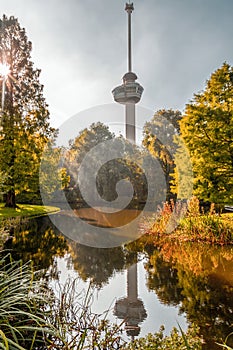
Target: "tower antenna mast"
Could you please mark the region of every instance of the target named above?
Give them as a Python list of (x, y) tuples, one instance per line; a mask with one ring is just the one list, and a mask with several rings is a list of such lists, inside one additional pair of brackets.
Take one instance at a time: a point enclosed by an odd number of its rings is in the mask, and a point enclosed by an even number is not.
[(128, 71), (131, 72), (132, 70), (132, 46), (131, 23), (131, 15), (134, 9), (133, 3), (126, 3), (125, 11), (126, 10), (128, 14)]

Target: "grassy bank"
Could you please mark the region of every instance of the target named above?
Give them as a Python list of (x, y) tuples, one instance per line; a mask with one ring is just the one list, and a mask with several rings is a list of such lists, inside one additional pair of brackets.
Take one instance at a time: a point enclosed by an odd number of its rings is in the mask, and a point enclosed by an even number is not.
[(60, 210), (58, 207), (46, 206), (40, 205), (20, 204), (18, 204), (18, 208), (15, 209), (11, 208), (6, 208), (3, 203), (0, 203), (0, 219), (20, 217), (32, 217), (37, 216), (44, 215), (57, 212)]
[(210, 213), (206, 215), (202, 215), (195, 217), (188, 216), (188, 217), (182, 220), (179, 226), (176, 230), (174, 234), (178, 238), (182, 238), (186, 240), (199, 241), (204, 241), (208, 243), (219, 244), (223, 245), (226, 244), (233, 244), (233, 214), (226, 214), (218, 215)]
[[(209, 213), (204, 213), (197, 198), (193, 197), (189, 202), (187, 207), (183, 206), (175, 207), (173, 203), (165, 203), (158, 216), (148, 233), (152, 234), (157, 238), (179, 239), (179, 241), (190, 241), (205, 242), (213, 244), (233, 244), (233, 213), (224, 213), (220, 214), (215, 212), (214, 203), (211, 207)], [(186, 215), (182, 215), (182, 211), (186, 211)], [(182, 217), (181, 221), (178, 217)], [(174, 229), (170, 228), (174, 227)]]

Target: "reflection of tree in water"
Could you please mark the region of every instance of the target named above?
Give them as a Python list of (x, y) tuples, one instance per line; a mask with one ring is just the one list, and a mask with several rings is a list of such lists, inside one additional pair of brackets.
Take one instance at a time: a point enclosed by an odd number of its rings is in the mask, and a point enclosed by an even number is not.
[(36, 269), (48, 269), (50, 266), (50, 270), (55, 267), (54, 256), (64, 256), (65, 252), (67, 251), (68, 247), (65, 240), (63, 236), (59, 235), (53, 227), (48, 217), (41, 217), (28, 220), (25, 220), (18, 225), (12, 228), (11, 233), (12, 239), (8, 240), (5, 245), (4, 249), (10, 249), (12, 253), (13, 259), (21, 259), (25, 262), (31, 260)]
[(97, 248), (81, 245), (77, 243), (72, 242), (70, 245), (70, 249), (73, 263), (74, 267), (78, 272), (80, 277), (85, 281), (89, 280), (96, 286), (100, 288), (104, 285), (108, 283), (108, 281), (116, 272), (125, 270), (126, 266), (134, 263), (136, 258), (135, 253), (125, 251), (123, 247), (107, 248)]
[[(155, 291), (161, 301), (166, 304), (171, 305), (179, 305), (180, 312), (185, 312), (187, 316), (188, 321), (193, 322), (200, 327), (200, 332), (207, 344), (202, 349), (216, 349), (220, 348), (214, 343), (225, 339), (228, 334), (232, 331), (233, 317), (233, 277), (232, 279), (233, 263), (232, 252), (227, 249), (211, 248), (208, 246), (194, 245), (173, 245), (173, 247), (160, 248), (162, 250), (156, 250), (149, 256), (149, 260), (145, 267), (148, 273), (148, 288)], [(227, 279), (226, 271), (230, 273)]]
[(155, 251), (146, 265), (146, 270), (148, 271), (148, 275), (147, 286), (150, 290), (154, 290), (156, 285), (156, 293), (162, 303), (171, 305), (175, 305), (179, 304), (179, 303), (182, 298), (182, 293), (181, 295), (182, 288), (180, 288), (178, 282), (177, 269), (173, 267), (170, 263), (164, 261), (158, 253), (157, 255)]

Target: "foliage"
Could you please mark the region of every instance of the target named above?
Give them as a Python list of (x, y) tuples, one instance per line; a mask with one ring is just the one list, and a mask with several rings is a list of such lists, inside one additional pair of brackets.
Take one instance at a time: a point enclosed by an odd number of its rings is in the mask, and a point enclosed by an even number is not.
[(156, 350), (186, 350), (184, 349), (191, 350), (202, 350), (202, 342), (201, 338), (197, 335), (198, 331), (196, 327), (190, 327), (185, 335), (185, 333), (180, 334), (177, 328), (173, 328), (169, 336), (164, 336), (164, 327), (161, 327), (158, 333), (153, 334), (149, 333), (146, 337), (135, 340), (128, 344), (125, 349), (132, 350), (147, 350), (151, 349)]
[[(98, 122), (99, 123), (94, 123), (88, 128), (82, 130), (76, 138), (70, 142), (70, 148), (64, 155), (64, 166), (67, 170), (67, 174), (70, 178), (70, 183), (69, 190), (77, 194), (79, 170), (81, 164), (84, 158), (87, 154), (90, 155), (89, 151), (99, 144), (100, 146), (99, 152), (101, 153), (101, 148), (105, 142), (112, 140), (113, 142), (111, 149), (104, 150), (104, 152), (111, 152), (111, 159), (103, 164), (101, 162), (101, 156), (99, 160), (95, 154), (85, 166), (85, 171), (84, 175), (81, 179), (82, 185), (86, 190), (90, 192), (92, 198), (98, 202), (98, 198), (95, 198), (94, 192), (90, 185), (93, 174), (93, 165), (99, 169), (96, 179), (96, 186), (99, 196), (106, 201), (112, 201), (116, 199), (118, 195), (116, 189), (116, 185), (119, 181), (124, 179), (130, 181), (134, 189), (134, 194), (131, 206), (136, 207), (140, 202), (144, 200), (147, 194), (146, 180), (143, 171), (140, 166), (143, 162), (143, 156), (137, 147), (121, 137), (116, 138), (114, 134), (109, 131), (109, 128), (102, 123)], [(123, 156), (119, 159), (118, 152), (119, 149), (123, 149)], [(79, 192), (80, 199), (82, 200), (82, 196)], [(67, 199), (70, 194), (67, 193)]]
[(230, 333), (226, 338), (223, 344), (217, 343), (218, 345), (224, 349), (229, 350), (233, 350), (233, 348), (227, 345), (228, 341), (229, 338), (233, 336), (233, 333)]
[(231, 347), (226, 344), (221, 344), (217, 343), (218, 345), (224, 349), (228, 350), (232, 350), (232, 347)]
[(165, 202), (162, 207), (160, 207), (158, 212), (154, 220), (153, 224), (149, 230), (150, 235), (151, 234), (155, 234), (159, 236), (167, 235), (168, 234), (173, 232), (176, 228), (180, 221), (180, 218), (184, 216), (187, 207), (185, 202), (179, 202), (175, 203), (172, 199), (170, 202)]
[(9, 233), (7, 229), (6, 229), (4, 225), (0, 225), (0, 251), (1, 251), (4, 244), (8, 238), (9, 237)]
[(160, 164), (163, 171), (166, 183), (167, 189), (167, 201), (174, 197), (171, 191), (171, 182), (172, 178), (171, 176), (174, 171), (175, 166), (174, 159), (177, 147), (174, 137), (179, 133), (179, 121), (181, 118), (181, 114), (179, 111), (167, 110), (162, 109), (156, 112), (154, 116), (151, 121), (147, 122), (144, 127), (144, 134), (143, 145), (148, 149), (152, 156), (156, 157)]
[(42, 157), (41, 158), (39, 179), (40, 181), (40, 192), (42, 197), (42, 201), (45, 203), (57, 202), (55, 199), (57, 195), (59, 195), (61, 191), (66, 189), (69, 185), (71, 180), (70, 175), (67, 174), (67, 169), (61, 164), (61, 160), (65, 152), (65, 149), (59, 147), (55, 147), (54, 140), (50, 140), (46, 145), (43, 151)]
[(77, 281), (66, 282), (65, 286), (60, 288), (60, 292), (57, 296), (50, 290), (39, 272), (33, 272), (30, 263), (23, 264), (19, 261), (13, 261), (9, 254), (0, 259), (0, 348), (4, 350), (18, 350), (38, 349), (42, 350), (51, 349), (65, 349), (69, 350), (92, 349), (120, 349), (124, 342), (121, 337), (120, 326), (110, 324), (107, 320), (105, 315), (99, 315), (91, 313), (91, 293), (77, 293)]
[(190, 201), (188, 207), (188, 213), (187, 217), (182, 220), (178, 229), (177, 230), (177, 234), (181, 236), (184, 234), (192, 240), (205, 241), (212, 243), (225, 244), (229, 243), (233, 243), (233, 215), (231, 222), (225, 219), (225, 215), (216, 214), (214, 208), (214, 204), (212, 204), (209, 213), (205, 214), (200, 211), (200, 205), (199, 200), (194, 196)]
[(198, 198), (208, 202), (223, 203), (232, 203), (233, 197), (233, 180), (232, 176), (233, 170), (233, 145), (232, 141), (233, 137), (233, 102), (232, 98), (233, 90), (233, 68), (225, 62), (221, 67), (214, 72), (206, 84), (205, 90), (195, 95), (192, 101), (186, 105), (185, 115), (180, 122), (181, 133), (189, 150), (192, 161), (195, 178), (195, 193)]
[[(148, 233), (154, 235), (157, 239), (161, 238), (178, 239), (184, 241), (190, 240), (191, 241), (203, 241), (215, 244), (233, 244), (233, 215), (217, 214), (214, 209), (214, 204), (212, 204), (208, 213), (204, 213), (200, 207), (199, 199), (194, 196), (188, 201), (188, 206), (184, 203), (180, 202), (175, 206), (173, 202), (169, 203), (165, 202), (158, 215), (154, 218), (154, 222), (152, 226), (148, 231)], [(185, 216), (187, 208), (189, 210)]]
[(77, 185), (77, 181), (78, 169), (82, 161), (87, 153), (94, 147), (101, 143), (112, 139), (115, 136), (109, 130), (109, 128), (99, 121), (98, 123), (94, 123), (88, 128), (86, 128), (79, 132), (79, 134), (74, 140), (70, 140), (69, 148), (70, 150), (66, 153), (65, 158), (65, 163), (68, 170), (69, 175), (71, 179), (71, 187)]
[(14, 230), (14, 228), (20, 225), (21, 219), (22, 218), (17, 217), (15, 218), (1, 218), (0, 223), (0, 252), (4, 249), (5, 243), (6, 245), (11, 236), (12, 230)]
[[(10, 207), (16, 207), (15, 194), (19, 194), (22, 192), (39, 196), (39, 170), (40, 158), (44, 147), (49, 138), (54, 134), (54, 130), (49, 125), (49, 116), (48, 107), (43, 96), (43, 87), (39, 80), (40, 70), (34, 68), (31, 59), (31, 53), (32, 45), (26, 36), (25, 29), (21, 28), (17, 19), (12, 16), (9, 19), (4, 15), (0, 22), (1, 35), (0, 36), (0, 61), (9, 66), (10, 72), (5, 81), (4, 108), (1, 117), (0, 150), (0, 160), (1, 188), (5, 195), (6, 205)], [(2, 87), (1, 94), (1, 98), (4, 92)]]
[(70, 149), (74, 151), (72, 155), (76, 160), (79, 165), (88, 151), (89, 152), (91, 148), (92, 148), (103, 142), (110, 140), (114, 138), (114, 134), (109, 131), (109, 127), (100, 122), (96, 122), (98, 123), (92, 123), (89, 128), (86, 128), (79, 132), (79, 134), (75, 139), (70, 141)]
[(170, 183), (171, 185), (171, 192), (176, 194), (178, 200), (187, 200), (192, 196), (193, 192), (193, 171), (189, 153), (187, 148), (184, 142), (180, 136), (174, 135), (174, 142), (176, 145), (176, 150), (174, 156), (174, 160), (175, 166), (172, 174), (171, 175), (172, 178)]

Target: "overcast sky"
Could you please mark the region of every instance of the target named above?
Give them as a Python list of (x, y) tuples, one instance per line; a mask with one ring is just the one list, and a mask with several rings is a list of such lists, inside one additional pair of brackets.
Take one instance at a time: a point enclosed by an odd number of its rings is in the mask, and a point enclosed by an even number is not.
[[(126, 0), (0, 0), (0, 9), (2, 14), (13, 15), (18, 18), (20, 23), (26, 30), (28, 37), (33, 43), (32, 57), (36, 67), (42, 69), (41, 80), (45, 87), (45, 96), (50, 108), (52, 125), (56, 127), (76, 113), (94, 106), (113, 102), (111, 91), (114, 87), (121, 84), (121, 78), (127, 70), (127, 15), (124, 9)], [(154, 111), (163, 108), (184, 109), (185, 105), (192, 97), (194, 93), (203, 89), (206, 80), (214, 70), (221, 66), (223, 62), (233, 63), (233, 0), (134, 0), (133, 26), (133, 70), (138, 76), (138, 80), (145, 90), (140, 104)]]

